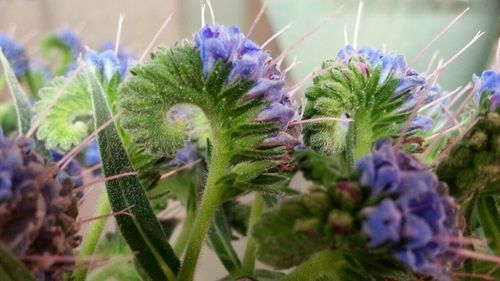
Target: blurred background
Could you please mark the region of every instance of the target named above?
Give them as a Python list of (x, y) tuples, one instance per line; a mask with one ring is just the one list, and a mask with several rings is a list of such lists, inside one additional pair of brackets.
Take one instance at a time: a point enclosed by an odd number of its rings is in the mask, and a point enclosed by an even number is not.
[[(367, 0), (360, 21), (358, 46), (370, 46), (404, 54), (410, 63), (423, 47), (451, 21), (469, 6), (469, 11), (437, 42), (417, 61), (411, 65), (419, 71), (425, 71), (433, 54), (438, 59), (447, 60), (469, 42), (478, 31), (485, 31), (484, 35), (461, 56), (448, 67), (438, 82), (444, 89), (451, 90), (470, 81), (472, 73), (479, 73), (489, 67), (494, 55), (494, 48), (500, 33), (500, 0)], [(156, 44), (169, 46), (183, 38), (190, 38), (201, 26), (200, 0), (149, 0), (145, 1), (121, 0), (0, 0), (0, 32), (13, 37), (27, 49), (31, 58), (39, 56), (39, 40), (64, 28), (73, 30), (89, 48), (98, 49), (103, 43), (115, 40), (119, 14), (125, 14), (120, 46), (139, 57), (167, 17), (173, 15), (173, 19), (158, 39)], [(266, 47), (276, 56), (320, 23), (330, 14), (342, 5), (342, 11), (318, 32), (307, 39), (287, 56), (287, 65), (295, 58), (299, 63), (291, 72), (289, 84), (300, 82), (308, 73), (318, 68), (323, 60), (335, 57), (337, 53), (347, 42), (352, 44), (358, 1), (352, 0), (269, 0), (263, 17), (250, 37), (260, 45), (281, 29), (290, 24), (290, 28)], [(237, 25), (246, 33), (261, 8), (262, 1), (253, 0), (211, 0), (217, 23)], [(224, 270), (214, 255), (206, 249), (198, 272), (197, 280), (212, 280), (224, 276)], [(83, 213), (91, 216), (93, 208), (92, 200), (88, 200)], [(208, 9), (205, 17), (207, 22), (211, 21)]]

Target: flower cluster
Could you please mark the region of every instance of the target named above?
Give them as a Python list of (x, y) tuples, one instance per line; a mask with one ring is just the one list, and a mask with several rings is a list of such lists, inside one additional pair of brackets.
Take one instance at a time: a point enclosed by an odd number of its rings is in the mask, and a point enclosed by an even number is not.
[[(203, 67), (203, 74), (207, 77), (219, 62), (225, 63), (230, 63), (232, 67), (227, 83), (232, 84), (241, 79), (245, 79), (255, 81), (254, 85), (247, 94), (245, 99), (250, 100), (257, 99), (269, 103), (268, 107), (263, 110), (257, 117), (257, 122), (267, 122), (272, 121), (278, 123), (281, 130), (286, 130), (289, 122), (297, 115), (297, 111), (292, 104), (288, 96), (283, 90), (285, 83), (281, 74), (272, 60), (268, 52), (264, 51), (257, 44), (246, 37), (241, 33), (237, 27), (232, 26), (228, 28), (220, 25), (207, 25), (200, 30), (195, 36), (195, 45), (200, 51), (200, 55)], [(291, 144), (299, 144), (295, 137), (289, 138), (281, 136), (281, 140), (286, 140)]]
[(442, 182), (423, 164), (413, 157), (403, 152), (395, 152), (389, 139), (377, 141), (373, 148), (372, 155), (362, 159), (357, 162), (356, 168), (360, 175), (360, 184), (369, 189), (370, 198), (380, 203), (364, 208), (363, 213), (365, 217), (363, 224), (363, 230), (368, 238), (368, 247), (373, 248), (386, 247), (395, 258), (417, 272), (434, 276), (441, 280), (447, 280), (448, 272), (451, 266), (459, 261), (458, 257), (454, 257), (448, 249), (460, 247), (455, 241), (461, 238), (462, 233), (459, 224), (459, 217), (454, 199), (448, 195), (447, 185)]
[(80, 54), (84, 52), (84, 48), (82, 43), (78, 37), (75, 33), (67, 29), (63, 29), (58, 32), (56, 36), (66, 47), (68, 47), (72, 54), (74, 58), (79, 58)]
[[(404, 105), (402, 106), (401, 111), (411, 109), (417, 102), (419, 98), (423, 93), (428, 94), (424, 101), (429, 101), (429, 99), (437, 98), (437, 96), (425, 93), (430, 91), (425, 91), (426, 81), (425, 77), (414, 70), (408, 68), (406, 59), (403, 55), (389, 54), (384, 54), (382, 51), (367, 47), (356, 50), (352, 46), (348, 45), (339, 52), (336, 59), (337, 62), (347, 65), (352, 62), (355, 62), (363, 73), (368, 76), (373, 68), (381, 68), (378, 84), (382, 85), (390, 78), (399, 80), (399, 83), (394, 93), (395, 98), (406, 93), (408, 95)], [(410, 130), (417, 129), (424, 131), (430, 130), (433, 125), (432, 119), (423, 115), (417, 115), (410, 125)]]
[[(122, 48), (118, 48), (117, 53), (116, 51), (116, 56), (120, 64), (120, 73), (126, 73), (126, 72), (131, 66), (136, 64), (138, 62), (137, 61), (134, 55), (128, 52)], [(114, 51), (115, 47), (115, 44), (111, 42), (106, 42), (101, 46), (100, 51), (101, 52), (110, 51)]]
[[(59, 256), (72, 255), (73, 249), (79, 245), (78, 226), (76, 222), (77, 210), (76, 201), (73, 196), (73, 185), (71, 180), (64, 179), (60, 182), (56, 177), (57, 168), (51, 165), (34, 150), (32, 141), (23, 139), (13, 140), (4, 138), (0, 131), (0, 230), (0, 242), (13, 254), (18, 257), (47, 255), (52, 256)], [(27, 267), (38, 280), (63, 280), (64, 268), (71, 266), (72, 262), (55, 261), (51, 262), (36, 259), (23, 261)]]
[(98, 52), (90, 50), (85, 53), (83, 58), (86, 63), (90, 66), (92, 70), (100, 75), (102, 75), (105, 80), (109, 82), (114, 76), (117, 72), (121, 80), (127, 72), (129, 68), (129, 64), (128, 60), (126, 61), (120, 60), (117, 56), (114, 51), (110, 50), (106, 50), (102, 52)]
[(490, 110), (495, 111), (497, 107), (500, 107), (500, 73), (492, 70), (488, 70), (483, 72), (481, 76), (473, 75), (473, 81), (474, 87), (476, 91), (476, 100), (479, 102), (483, 93), (489, 95), (490, 105)]
[(0, 34), (0, 48), (11, 65), (17, 77), (21, 77), (25, 75), (29, 68), (29, 62), (24, 50), (18, 43), (4, 35)]

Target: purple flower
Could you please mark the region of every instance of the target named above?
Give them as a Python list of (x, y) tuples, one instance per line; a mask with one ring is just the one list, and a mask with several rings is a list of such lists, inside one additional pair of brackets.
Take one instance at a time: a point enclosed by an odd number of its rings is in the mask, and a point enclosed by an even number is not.
[[(82, 186), (83, 184), (82, 170), (80, 165), (76, 159), (72, 159), (64, 170), (59, 171), (58, 176), (59, 181), (62, 182), (67, 178), (69, 178), (72, 182), (74, 187), (76, 188)], [(56, 162), (62, 159), (64, 155), (61, 153), (55, 150), (50, 149), (52, 150), (49, 150), (51, 157), (54, 162)]]
[(500, 106), (500, 73), (492, 70), (487, 70), (489, 71), (484, 71), (480, 77), (473, 75), (473, 81), (474, 87), (476, 91), (476, 100), (478, 103), (483, 94), (487, 93), (490, 97), (490, 110), (494, 111), (498, 107)]
[[(118, 60), (120, 63), (120, 73), (126, 73), (129, 68), (137, 63), (137, 59), (134, 56), (134, 55), (128, 52), (122, 48), (118, 48), (116, 56), (117, 56)], [(101, 52), (108, 51), (113, 51), (114, 53), (115, 45), (115, 44), (111, 42), (106, 42), (101, 46), (100, 50)]]
[(85, 165), (91, 167), (96, 165), (100, 163), (100, 156), (97, 144), (97, 141), (94, 139), (89, 145), (85, 151), (83, 161)]
[(175, 158), (171, 160), (168, 164), (168, 165), (175, 166), (185, 165), (191, 163), (195, 161), (199, 158), (195, 147), (191, 144), (187, 144), (185, 147), (179, 150), (175, 153)]
[(391, 140), (385, 139), (377, 142), (373, 148), (372, 155), (357, 162), (356, 168), (360, 174), (360, 184), (369, 190), (371, 199), (375, 201), (383, 199), (380, 203), (367, 207), (363, 209), (364, 218), (363, 229), (368, 238), (368, 247), (375, 248), (384, 246), (395, 258), (417, 272), (434, 276), (440, 280), (449, 280), (450, 261), (460, 260), (448, 250), (452, 247), (461, 247), (447, 238), (460, 238), (462, 234), (459, 224), (459, 219), (455, 202), (448, 194), (446, 185), (438, 180), (435, 174), (429, 171), (427, 167), (415, 158), (401, 151), (397, 152), (393, 150)]
[(13, 40), (4, 35), (0, 34), (0, 48), (4, 54), (11, 66), (14, 72), (17, 77), (21, 77), (25, 75), (28, 70), (29, 66), (28, 59), (24, 50), (20, 45)]
[(114, 52), (110, 50), (108, 50), (100, 53), (93, 51), (87, 51), (84, 56), (84, 61), (89, 64), (93, 71), (102, 75), (106, 81), (110, 81), (117, 72), (122, 79), (126, 73), (128, 66), (124, 67), (119, 60)]
[(81, 53), (83, 53), (84, 49), (84, 48), (80, 40), (76, 34), (70, 30), (66, 29), (62, 29), (64, 30), (60, 30), (57, 34), (57, 38), (67, 47), (68, 47), (72, 54), (74, 58), (78, 58)]
[[(226, 83), (230, 85), (242, 80), (249, 80), (254, 81), (254, 85), (249, 91), (243, 100), (245, 102), (252, 100), (257, 100), (267, 103), (267, 107), (259, 113), (255, 121), (260, 122), (277, 122), (280, 130), (286, 130), (289, 121), (297, 115), (297, 108), (293, 106), (283, 88), (285, 83), (283, 78), (275, 64), (271, 63), (272, 60), (268, 52), (264, 51), (256, 43), (249, 39), (235, 27), (227, 27), (219, 25), (207, 25), (200, 30), (195, 36), (195, 46), (199, 49), (203, 72), (204, 76), (207, 77), (218, 63), (227, 64), (231, 64), (231, 70)], [(290, 140), (277, 133), (269, 137), (274, 141), (283, 140), (289, 142)], [(300, 143), (297, 139), (296, 144)], [(271, 142), (270, 138), (267, 142)]]

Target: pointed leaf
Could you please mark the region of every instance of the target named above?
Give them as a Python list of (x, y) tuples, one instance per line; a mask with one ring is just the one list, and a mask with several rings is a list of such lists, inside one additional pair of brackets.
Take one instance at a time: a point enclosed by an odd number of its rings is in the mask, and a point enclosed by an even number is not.
[(482, 196), (478, 200), (477, 208), (481, 224), (489, 245), (493, 252), (498, 255), (500, 254), (500, 214), (498, 208), (497, 203), (494, 197), (490, 196)]
[(5, 281), (35, 281), (35, 280), (26, 267), (20, 262), (16, 259), (0, 244), (0, 280)]
[[(151, 207), (145, 192), (136, 176), (129, 176), (105, 183), (111, 205), (114, 213), (128, 209), (132, 216), (122, 215), (116, 217), (120, 231), (132, 250), (137, 253), (136, 257), (138, 262), (151, 278), (155, 280), (174, 280), (180, 264), (178, 259), (168, 242), (166, 236)], [(110, 125), (98, 134), (98, 144), (103, 168), (103, 172), (106, 177), (132, 171), (132, 167), (114, 125)], [(105, 94), (96, 77), (87, 69), (86, 74), (91, 90), (94, 112), (95, 126), (99, 127), (111, 118), (111, 114), (105, 98)]]

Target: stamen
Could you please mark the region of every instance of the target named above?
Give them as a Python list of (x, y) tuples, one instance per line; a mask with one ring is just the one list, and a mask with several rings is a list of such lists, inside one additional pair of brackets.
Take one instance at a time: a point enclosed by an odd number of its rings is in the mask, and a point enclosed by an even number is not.
[(292, 69), (301, 63), (302, 62), (297, 62), (297, 57), (295, 56), (292, 62), (283, 72), (283, 76), (284, 76)]
[(457, 129), (459, 129), (463, 127), (468, 123), (466, 122), (462, 122), (464, 123), (460, 123), (450, 128), (435, 134), (425, 138), (425, 141), (428, 141), (434, 139), (434, 138), (442, 136), (453, 131)]
[(463, 257), (473, 259), (485, 261), (490, 262), (497, 264), (500, 264), (500, 258), (499, 256), (495, 256), (484, 253), (477, 252), (465, 249), (459, 248), (449, 248), (448, 251), (456, 254)]
[(199, 159), (197, 160), (179, 167), (170, 171), (166, 173), (161, 175), (160, 180), (162, 180), (175, 174), (181, 171), (188, 169), (201, 162), (201, 159)]
[(332, 122), (350, 122), (354, 121), (353, 119), (345, 118), (324, 117), (323, 117), (319, 118), (317, 118), (301, 120), (294, 120), (289, 122), (289, 126), (293, 126), (297, 125), (313, 123)]
[(431, 70), (435, 60), (436, 60), (439, 54), (439, 51), (435, 51), (432, 56), (427, 66), (425, 73), (429, 73)]
[(365, 2), (361, 1), (359, 1), (359, 2), (356, 19), (355, 26), (353, 41), (353, 46), (355, 50), (357, 47), (358, 40), (359, 28), (362, 12)]
[(298, 40), (290, 46), (281, 54), (273, 61), (279, 67), (287, 55), (314, 34), (318, 31), (333, 19), (340, 12), (343, 7), (344, 6), (340, 6), (340, 7), (330, 14), (318, 25), (312, 29), (304, 35)]
[(268, 1), (266, 0), (262, 5), (259, 11), (251, 25), (247, 33), (246, 37), (249, 38), (250, 38), (258, 22), (259, 22), (263, 15), (267, 6)]
[(486, 33), (484, 32), (479, 31), (469, 43), (460, 50), (453, 56), (447, 61), (439, 68), (434, 71), (430, 76), (431, 77), (435, 75), (439, 72), (441, 71), (454, 61), (456, 59), (471, 46), (482, 36)]
[(451, 236), (441, 237), (438, 236), (434, 237), (434, 240), (441, 241), (449, 241), (458, 243), (463, 244), (468, 244), (473, 245), (484, 246), (488, 244), (484, 241), (480, 239), (471, 237), (457, 237)]
[(202, 29), (205, 25), (205, 5), (202, 0), (200, 0), (201, 10), (201, 23), (202, 23), (201, 27)]
[(122, 215), (126, 215), (132, 217), (134, 216), (132, 214), (128, 212), (130, 210), (135, 206), (133, 205), (120, 211), (102, 215), (97, 216), (85, 219), (81, 219), (77, 220), (77, 223), (81, 225), (82, 224), (88, 223), (93, 221), (95, 220), (104, 219), (115, 216)]
[(493, 281), (497, 280), (493, 277), (487, 275), (471, 273), (457, 272), (453, 272), (452, 274), (457, 277), (467, 278), (468, 279), (470, 278), (483, 280), (488, 281)]
[(451, 92), (437, 99), (432, 101), (425, 105), (420, 108), (418, 112), (420, 112), (419, 113), (436, 104), (437, 103), (438, 103), (453, 95), (458, 92), (463, 88), (460, 86)]
[(411, 60), (410, 65), (414, 65), (427, 50), (437, 41), (447, 32), (448, 32), (451, 27), (467, 12), (468, 12), (470, 8), (466, 8), (465, 10), (456, 17), (442, 30), (426, 45), (419, 51), (415, 57)]
[(207, 6), (208, 4), (209, 11), (211, 16), (212, 24), (216, 24), (214, 12), (212, 5), (210, 0), (206, 0)]
[(344, 38), (345, 46), (349, 45), (348, 34), (347, 28), (347, 24), (345, 24), (344, 27)]
[(116, 36), (114, 52), (116, 56), (118, 53), (119, 45), (120, 43), (121, 35), (123, 24), (123, 23), (125, 16), (124, 14), (120, 14), (118, 24), (117, 32)]
[(142, 63), (145, 58), (156, 41), (169, 23), (173, 17), (173, 15), (170, 15), (163, 23), (159, 30), (158, 30), (153, 38), (147, 46), (143, 52), (139, 60), (139, 64)]
[(78, 68), (74, 70), (65, 82), (65, 83), (59, 92), (56, 94), (54, 99), (50, 102), (45, 110), (38, 117), (32, 124), (25, 136), (28, 139), (32, 137), (38, 127), (39, 127), (50, 112), (52, 108), (56, 105), (58, 101), (65, 93), (67, 88), (79, 72), (80, 70), (80, 65)]
[(100, 162), (99, 164), (97, 164), (82, 171), (81, 173), (82, 177), (84, 175), (90, 174), (99, 169), (103, 166), (102, 165)]
[(500, 71), (500, 36), (497, 43), (496, 58), (495, 62), (496, 66), (496, 70), (499, 71)]
[(87, 183), (86, 184), (74, 189), (73, 192), (76, 193), (81, 192), (87, 188), (94, 185), (101, 183), (107, 182), (118, 179), (131, 176), (135, 176), (139, 173), (135, 172), (126, 172), (124, 173), (108, 177), (103, 178), (99, 178), (91, 181)]
[(270, 37), (266, 42), (261, 45), (261, 49), (264, 49), (267, 45), (284, 32), (290, 28), (292, 24), (290, 23)]

